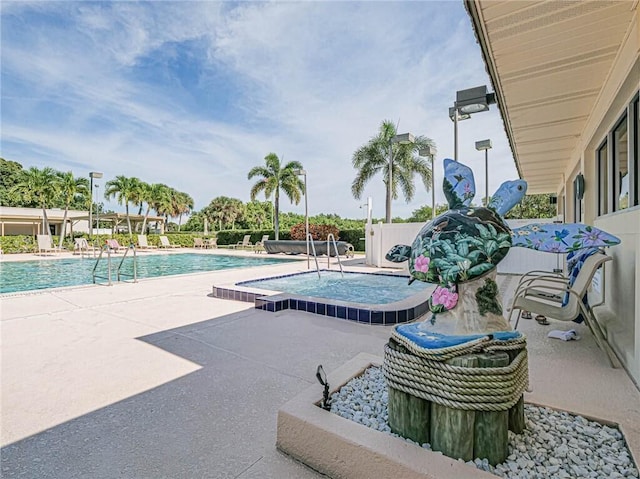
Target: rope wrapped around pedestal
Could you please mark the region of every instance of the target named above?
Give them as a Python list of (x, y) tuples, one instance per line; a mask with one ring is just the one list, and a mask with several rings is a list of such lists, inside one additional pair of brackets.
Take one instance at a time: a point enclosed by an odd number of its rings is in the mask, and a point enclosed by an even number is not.
[(528, 367), (525, 337), (515, 331), (465, 337), (422, 333), (415, 324), (395, 328), (384, 352), (383, 371), (389, 387), (389, 425), (394, 432), (420, 443), (429, 442), (432, 448), (456, 459), (472, 460), (477, 457), (486, 458), (494, 465), (505, 460), (508, 449), (508, 429), (520, 434), (525, 428), (523, 393), (528, 385)]
[[(403, 353), (400, 348), (392, 349), (388, 343), (385, 347), (383, 369), (385, 377), (389, 386), (423, 399), (457, 409), (485, 411), (494, 411), (507, 410), (516, 404), (528, 386), (528, 367), (525, 337), (505, 341), (495, 340), (489, 335), (472, 342), (456, 346), (434, 350), (422, 348), (394, 330), (391, 339), (408, 351)], [(508, 366), (487, 368), (456, 366), (444, 362), (449, 359), (475, 353), (500, 351), (518, 352)]]

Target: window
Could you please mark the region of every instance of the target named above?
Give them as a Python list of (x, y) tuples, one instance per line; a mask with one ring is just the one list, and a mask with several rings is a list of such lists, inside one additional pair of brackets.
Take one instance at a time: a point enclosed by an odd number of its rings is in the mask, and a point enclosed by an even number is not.
[(578, 173), (575, 177), (573, 181), (574, 217), (574, 222), (578, 223), (582, 223), (582, 201), (584, 194), (584, 178), (582, 174)]
[[(639, 96), (637, 92), (619, 119), (609, 131), (606, 137), (595, 152), (598, 195), (597, 200), (597, 210), (599, 215), (605, 214), (626, 209), (640, 204), (640, 189), (638, 185), (640, 173), (640, 167)], [(576, 207), (576, 217), (579, 211)]]
[(614, 179), (614, 197), (615, 211), (629, 208), (629, 160), (628, 139), (627, 118), (626, 113), (613, 130), (613, 145), (614, 171), (616, 175)]
[(606, 140), (597, 151), (597, 163), (598, 185), (598, 197), (599, 201), (598, 208), (598, 214), (601, 215), (608, 213), (608, 150), (607, 152), (608, 144)]

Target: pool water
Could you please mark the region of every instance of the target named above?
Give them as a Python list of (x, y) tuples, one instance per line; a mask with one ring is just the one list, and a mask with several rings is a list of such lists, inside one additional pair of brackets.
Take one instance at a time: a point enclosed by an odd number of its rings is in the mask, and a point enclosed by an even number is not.
[[(42, 260), (19, 262), (0, 262), (0, 293), (6, 293), (62, 287), (93, 284), (92, 273), (95, 263), (94, 259), (69, 258), (57, 260)], [(234, 268), (249, 267), (293, 261), (293, 260), (264, 257), (244, 257), (204, 254), (180, 253), (178, 254), (137, 256), (137, 278), (147, 278)], [(131, 276), (133, 269), (133, 262), (131, 257), (126, 257), (120, 272)], [(107, 261), (103, 257), (95, 274), (103, 277), (107, 277)], [(116, 270), (121, 260), (121, 257), (112, 257), (112, 281), (116, 281)], [(104, 278), (97, 282), (107, 282)], [(122, 278), (128, 280), (130, 276)]]
[(236, 283), (239, 285), (271, 290), (294, 294), (368, 304), (384, 304), (402, 300), (434, 286), (417, 280), (408, 286), (408, 277), (382, 274), (361, 273), (345, 272), (343, 278), (339, 271), (321, 271), (320, 279), (316, 272), (303, 273), (274, 278)]

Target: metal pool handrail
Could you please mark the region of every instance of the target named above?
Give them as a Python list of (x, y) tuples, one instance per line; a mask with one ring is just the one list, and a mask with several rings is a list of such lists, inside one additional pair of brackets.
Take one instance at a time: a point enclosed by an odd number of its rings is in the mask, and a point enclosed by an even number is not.
[(342, 277), (344, 277), (344, 273), (340, 258), (339, 252), (335, 238), (333, 234), (329, 233), (327, 237), (327, 252), (328, 264), (328, 268), (330, 268), (330, 241), (333, 241), (333, 245), (335, 250)]
[[(132, 278), (134, 283), (137, 283), (137, 260), (135, 244), (131, 243), (125, 252), (118, 266), (117, 271), (117, 281), (125, 281), (121, 280), (121, 276), (127, 276)], [(127, 255), (132, 249), (133, 253), (133, 274), (129, 274), (121, 272), (122, 266)]]
[[(107, 279), (108, 281), (108, 286), (112, 286), (111, 273), (111, 250), (109, 245), (103, 245), (101, 249), (97, 259), (94, 265), (92, 272), (93, 284), (100, 284), (96, 282), (96, 278)], [(99, 276), (96, 274), (96, 270), (101, 259), (102, 259), (104, 251), (107, 251), (107, 271), (108, 277)]]
[(315, 247), (312, 235), (311, 233), (308, 233), (306, 239), (308, 246), (310, 243), (312, 249), (315, 262), (316, 266), (316, 270), (319, 278), (321, 277), (320, 272), (317, 256)]

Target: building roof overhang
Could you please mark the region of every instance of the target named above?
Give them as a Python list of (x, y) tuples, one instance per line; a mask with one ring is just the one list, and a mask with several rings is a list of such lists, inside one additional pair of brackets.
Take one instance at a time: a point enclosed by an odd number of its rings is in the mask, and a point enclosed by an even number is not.
[(579, 144), (582, 134), (625, 38), (629, 33), (638, 1), (599, 0), (595, 1), (550, 1), (465, 0), (465, 5), (471, 19), (497, 99), (518, 172), (529, 184), (528, 193), (548, 193), (555, 192)]

